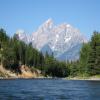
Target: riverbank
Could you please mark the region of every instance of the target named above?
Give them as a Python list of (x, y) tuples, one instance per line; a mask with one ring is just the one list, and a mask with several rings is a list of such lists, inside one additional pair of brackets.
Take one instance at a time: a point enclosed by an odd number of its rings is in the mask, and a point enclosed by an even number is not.
[(64, 78), (60, 78), (48, 77), (40, 76), (38, 77), (0, 77), (0, 79), (45, 79), (43, 80), (48, 79), (56, 79), (69, 80), (81, 80), (94, 81), (100, 81), (100, 77), (94, 77), (96, 76), (88, 77), (70, 77)]
[(0, 66), (0, 79), (12, 79), (23, 78), (27, 78), (25, 79), (30, 78), (34, 78), (43, 77), (43, 75), (42, 75), (40, 70), (34, 68), (30, 68), (27, 66), (23, 65), (21, 66), (20, 67), (20, 72), (22, 73), (17, 73), (13, 71), (5, 69), (3, 66)]
[(66, 80), (95, 80), (93, 81), (97, 80), (100, 81), (100, 75), (95, 75), (95, 76), (83, 77), (78, 76), (74, 77), (67, 77)]
[[(40, 70), (33, 68), (32, 69), (27, 66), (23, 65), (20, 67), (21, 74), (18, 74), (4, 68), (5, 67), (0, 66), (0, 79), (60, 79), (60, 78), (47, 76), (48, 77), (46, 77), (42, 75)], [(85, 77), (87, 76), (82, 77), (78, 76), (74, 77), (70, 76), (65, 78), (61, 78), (62, 79), (67, 80), (96, 80), (100, 81), (100, 75), (94, 75), (96, 76)]]

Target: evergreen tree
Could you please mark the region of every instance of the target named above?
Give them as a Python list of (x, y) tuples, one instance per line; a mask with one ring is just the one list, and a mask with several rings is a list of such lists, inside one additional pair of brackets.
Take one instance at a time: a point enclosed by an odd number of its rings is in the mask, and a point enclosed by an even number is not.
[(94, 33), (91, 40), (90, 44), (91, 48), (91, 50), (89, 54), (88, 65), (88, 71), (87, 71), (89, 75), (93, 75), (100, 74), (100, 33), (96, 32), (94, 32)]
[(6, 34), (6, 32), (2, 29), (0, 29), (0, 59), (1, 65), (4, 65), (4, 62), (7, 58), (6, 54), (8, 49), (9, 38)]
[(85, 74), (87, 73), (87, 67), (89, 55), (90, 49), (91, 51), (90, 43), (84, 43), (81, 49), (80, 54), (79, 65), (77, 65), (79, 68), (79, 74), (83, 75), (82, 74), (84, 75)]

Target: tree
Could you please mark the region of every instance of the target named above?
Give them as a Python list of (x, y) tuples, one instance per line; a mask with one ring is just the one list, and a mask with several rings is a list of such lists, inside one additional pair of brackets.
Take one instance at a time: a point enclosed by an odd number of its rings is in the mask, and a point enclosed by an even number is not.
[(91, 43), (83, 43), (83, 45), (81, 49), (80, 53), (79, 66), (78, 64), (79, 68), (79, 74), (83, 75), (82, 74), (84, 75), (85, 74), (87, 73), (87, 66), (89, 57), (89, 53), (91, 49), (90, 44)]
[(6, 53), (8, 46), (9, 41), (9, 37), (7, 36), (5, 31), (3, 30), (5, 29), (0, 29), (0, 59), (1, 65), (4, 65), (4, 61), (6, 60)]
[(76, 75), (77, 77), (79, 72), (79, 68), (78, 65), (79, 67), (79, 62), (77, 61), (71, 61), (68, 65), (70, 70), (69, 73), (70, 71), (70, 76), (75, 77)]
[(96, 32), (95, 31), (91, 39), (90, 46), (91, 46), (91, 50), (89, 54), (88, 65), (88, 71), (87, 71), (89, 75), (93, 75), (100, 74), (100, 33)]

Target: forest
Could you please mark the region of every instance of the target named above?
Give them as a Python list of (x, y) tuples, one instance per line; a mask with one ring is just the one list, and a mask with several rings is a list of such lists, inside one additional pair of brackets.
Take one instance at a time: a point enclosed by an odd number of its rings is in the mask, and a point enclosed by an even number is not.
[(13, 37), (9, 37), (4, 29), (0, 29), (0, 65), (1, 65), (5, 68), (10, 70), (16, 73), (21, 73), (20, 68), (23, 65), (25, 65), (29, 67), (30, 68), (35, 68), (41, 70), (41, 72), (44, 76), (59, 77), (64, 77), (73, 76), (71, 77), (80, 76), (87, 76), (100, 75), (100, 33), (95, 31), (91, 37), (91, 40), (87, 43), (83, 43), (82, 47), (80, 51), (80, 55), (79, 60), (75, 61), (69, 61), (65, 62), (63, 61), (59, 61), (56, 59), (54, 57), (53, 52), (52, 55), (49, 55), (47, 51), (45, 55), (43, 55), (43, 53), (39, 51), (35, 48), (32, 47), (32, 43), (27, 44), (19, 40), (18, 39), (16, 33)]

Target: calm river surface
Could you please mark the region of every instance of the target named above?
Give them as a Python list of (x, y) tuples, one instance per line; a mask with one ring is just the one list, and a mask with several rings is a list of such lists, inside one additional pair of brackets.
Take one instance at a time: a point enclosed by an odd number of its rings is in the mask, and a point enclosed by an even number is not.
[(17, 79), (13, 80), (0, 80), (0, 100), (100, 100), (100, 81), (82, 81), (70, 80), (54, 79)]

